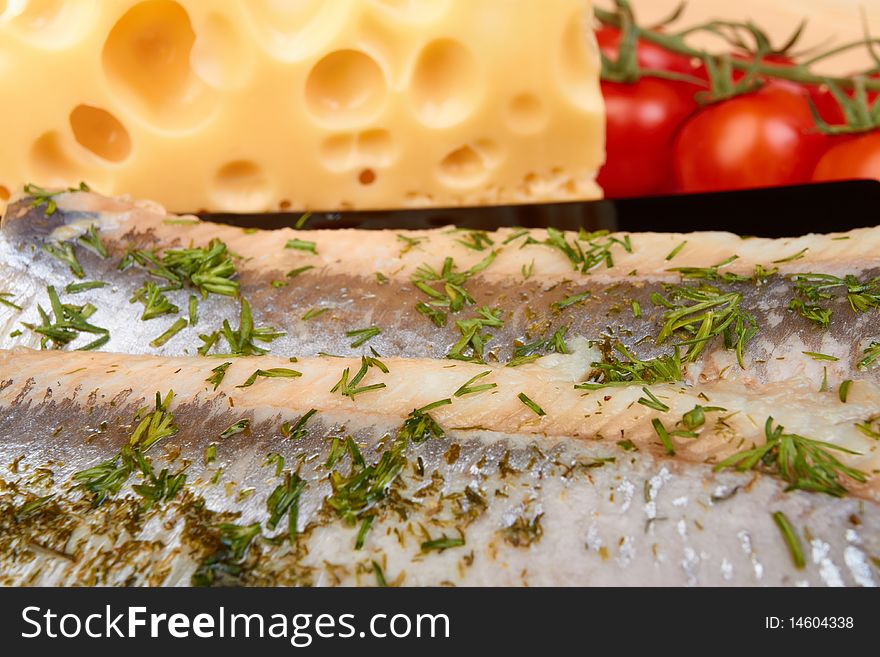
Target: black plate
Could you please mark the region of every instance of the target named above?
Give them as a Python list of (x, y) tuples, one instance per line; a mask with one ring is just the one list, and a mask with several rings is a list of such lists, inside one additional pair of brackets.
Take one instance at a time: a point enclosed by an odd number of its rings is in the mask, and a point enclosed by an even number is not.
[[(312, 214), (304, 228), (415, 229), (434, 228), (450, 225), (477, 230), (492, 230), (505, 227), (545, 228), (550, 226), (565, 230), (600, 229), (628, 231), (687, 232), (702, 230), (732, 231), (741, 235), (776, 237), (843, 231), (880, 224), (880, 181), (854, 181), (849, 182), (731, 192), (606, 201), (443, 209), (378, 211)], [(245, 214), (203, 214), (208, 220), (250, 228), (273, 229), (293, 226), (300, 217), (298, 213)]]

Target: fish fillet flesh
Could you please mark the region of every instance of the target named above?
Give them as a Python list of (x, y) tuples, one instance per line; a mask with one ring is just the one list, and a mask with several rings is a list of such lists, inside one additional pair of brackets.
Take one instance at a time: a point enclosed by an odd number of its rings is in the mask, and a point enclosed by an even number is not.
[(488, 233), (441, 228), (429, 231), (286, 230), (253, 232), (168, 214), (153, 204), (80, 192), (39, 192), (12, 201), (0, 229), (0, 414), (0, 584), (15, 585), (877, 585), (880, 538), (878, 348), (878, 229), (778, 240), (744, 239), (728, 234), (580, 234), (511, 229)]

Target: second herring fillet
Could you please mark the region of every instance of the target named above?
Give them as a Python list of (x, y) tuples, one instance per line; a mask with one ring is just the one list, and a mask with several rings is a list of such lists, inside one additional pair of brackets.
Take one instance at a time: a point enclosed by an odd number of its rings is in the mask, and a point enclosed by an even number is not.
[[(724, 233), (611, 235), (583, 235), (509, 229), (493, 233), (439, 229), (431, 231), (248, 231), (170, 215), (151, 204), (79, 192), (19, 200), (10, 205), (0, 233), (0, 291), (11, 305), (0, 306), (0, 346), (38, 346), (45, 335), (28, 328), (41, 325), (37, 305), (50, 312), (49, 286), (53, 286), (61, 303), (95, 308), (88, 322), (107, 331), (99, 350), (160, 355), (195, 355), (203, 336), (219, 335), (211, 354), (229, 349), (220, 332), (225, 319), (233, 329), (239, 327), (241, 308), (238, 298), (204, 291), (190, 281), (158, 293), (169, 305), (145, 314), (146, 283), (162, 288), (173, 287), (155, 265), (131, 259), (132, 250), (164, 257), (170, 250), (224, 244), (234, 273), (228, 276), (251, 308), (255, 328), (274, 329), (274, 340), (256, 345), (275, 354), (313, 356), (323, 353), (351, 356), (373, 349), (385, 356), (420, 358), (463, 358), (503, 363), (545, 354), (578, 337), (623, 346), (642, 359), (672, 353), (674, 344), (683, 343), (682, 352), (699, 351), (688, 371), (689, 380), (728, 378), (768, 383), (799, 375), (835, 387), (848, 378), (877, 379), (872, 369), (859, 366), (880, 334), (877, 328), (880, 229), (781, 240), (747, 239)], [(714, 299), (715, 328), (725, 330), (697, 345), (693, 342), (707, 313), (693, 294)], [(809, 300), (792, 275), (813, 274), (856, 283), (825, 286), (810, 279), (803, 284), (819, 298)], [(681, 309), (689, 322), (658, 342), (662, 330)], [(103, 259), (87, 247), (90, 227), (107, 253)], [(67, 348), (90, 345), (98, 336), (81, 333)], [(743, 336), (742, 368), (729, 342)], [(82, 270), (78, 279), (68, 261), (72, 257)], [(191, 325), (188, 312), (193, 294), (196, 311)], [(723, 313), (733, 310), (739, 314), (727, 324)], [(672, 270), (691, 267), (689, 274)]]

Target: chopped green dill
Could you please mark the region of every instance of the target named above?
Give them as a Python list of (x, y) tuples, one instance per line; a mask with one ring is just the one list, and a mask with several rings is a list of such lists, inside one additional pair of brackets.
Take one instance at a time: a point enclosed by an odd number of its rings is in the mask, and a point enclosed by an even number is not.
[(535, 262), (533, 258), (529, 265), (522, 265), (521, 270), (524, 282), (528, 280), (534, 275), (534, 271)]
[(864, 281), (853, 275), (847, 275), (842, 278), (829, 274), (807, 273), (800, 273), (789, 276), (794, 283), (796, 293), (802, 298), (814, 305), (833, 299), (833, 292), (840, 290), (845, 292), (850, 305), (854, 312), (866, 312), (870, 309), (880, 307), (880, 278), (875, 278)]
[(837, 357), (833, 356), (815, 352), (806, 351), (802, 351), (803, 354), (808, 356), (817, 361), (830, 361), (835, 362), (841, 360)]
[(638, 319), (642, 317), (641, 306), (638, 301), (633, 300), (631, 304), (632, 312), (634, 319)]
[(45, 496), (41, 496), (23, 504), (16, 510), (15, 517), (16, 520), (22, 520), (37, 514), (41, 508), (47, 505), (55, 496), (55, 494), (50, 494)]
[(47, 243), (42, 246), (43, 251), (54, 258), (67, 265), (74, 276), (79, 279), (84, 278), (84, 271), (77, 257), (72, 244), (68, 242), (63, 242), (58, 245)]
[(466, 540), (462, 537), (450, 537), (445, 535), (439, 538), (428, 540), (421, 543), (421, 551), (424, 552), (437, 551), (442, 552), (448, 549), (464, 546)]
[(454, 240), (458, 243), (472, 250), (479, 251), (484, 251), (488, 248), (494, 246), (494, 241), (491, 239), (486, 231), (468, 231), (466, 237)]
[(225, 439), (243, 432), (249, 429), (250, 425), (250, 419), (241, 419), (231, 425), (219, 434), (219, 438)]
[(299, 230), (303, 229), (311, 217), (313, 213), (307, 211), (300, 216), (297, 220), (294, 225), (294, 229)]
[(271, 368), (266, 370), (260, 369), (257, 370), (242, 384), (235, 387), (240, 388), (244, 388), (252, 386), (256, 381), (258, 377), (269, 378), (297, 378), (302, 376), (302, 373), (288, 368)]
[(476, 375), (467, 381), (454, 393), (453, 397), (459, 397), (482, 392), (498, 387), (496, 383), (481, 384), (476, 386), (472, 385), (477, 381), (493, 373), (489, 370)]
[(340, 379), (330, 391), (332, 393), (338, 392), (344, 396), (348, 396), (353, 400), (356, 395), (381, 389), (386, 387), (386, 383), (380, 383), (358, 387), (370, 368), (375, 366), (384, 373), (388, 373), (387, 367), (375, 358), (363, 356), (361, 360), (361, 368), (349, 382), (350, 368), (345, 368)]
[(418, 409), (414, 409), (406, 419), (398, 433), (398, 437), (407, 443), (419, 444), (431, 438), (439, 439), (446, 435), (442, 428), (427, 411), (452, 403), (450, 399), (443, 399)]
[(857, 364), (858, 369), (863, 371), (872, 368), (880, 357), (880, 342), (872, 341), (870, 345), (864, 350), (862, 359)]
[(72, 342), (79, 337), (80, 333), (86, 333), (100, 336), (95, 340), (76, 350), (82, 351), (95, 349), (109, 342), (109, 330), (92, 324), (86, 321), (97, 309), (90, 304), (79, 306), (68, 304), (62, 304), (54, 287), (46, 286), (52, 312), (52, 317), (38, 304), (37, 309), (41, 319), (41, 325), (23, 323), (24, 326), (41, 336), (41, 348), (45, 348), (50, 340), (54, 347), (59, 348)]
[(517, 396), (520, 401), (540, 418), (546, 415), (546, 412), (536, 403), (532, 400), (524, 393), (519, 393)]
[(187, 326), (187, 320), (179, 317), (166, 331), (150, 342), (150, 346), (157, 348), (162, 346), (175, 336)]
[(371, 327), (367, 328), (349, 331), (345, 333), (346, 337), (355, 338), (357, 339), (349, 345), (352, 348), (357, 348), (363, 345), (370, 340), (382, 333), (381, 329), (377, 327)]
[(637, 451), (637, 447), (630, 439), (624, 439), (616, 442), (617, 445), (621, 447), (625, 451)]
[(130, 303), (141, 302), (145, 307), (140, 319), (145, 321), (159, 317), (166, 314), (178, 314), (179, 308), (170, 302), (164, 294), (162, 289), (151, 281), (147, 281), (141, 288), (137, 289), (129, 300)]
[(190, 295), (188, 301), (188, 322), (191, 327), (196, 325), (198, 321), (198, 301), (196, 295)]
[(286, 249), (290, 249), (302, 251), (317, 255), (316, 242), (298, 239), (291, 239), (286, 242), (285, 247)]
[(809, 249), (808, 246), (800, 251), (790, 256), (777, 260), (772, 261), (772, 264), (781, 264), (796, 261), (803, 258)]
[(98, 234), (97, 227), (95, 224), (91, 224), (86, 233), (78, 238), (78, 242), (90, 250), (102, 259), (107, 258), (109, 254), (106, 248), (103, 244)]
[(272, 532), (286, 515), (288, 519), (288, 535), (290, 542), (294, 541), (297, 533), (298, 513), (298, 506), (300, 495), (306, 486), (306, 482), (300, 478), (298, 473), (285, 472), (284, 482), (278, 485), (269, 496), (266, 503), (268, 513), (267, 528)]
[(217, 460), (217, 443), (212, 443), (205, 448), (203, 460), (205, 466), (208, 466)]
[(331, 308), (323, 307), (321, 308), (313, 308), (309, 310), (301, 317), (302, 321), (308, 321), (317, 317), (327, 312)]
[(232, 363), (230, 362), (225, 362), (211, 370), (212, 375), (205, 380), (208, 383), (213, 384), (214, 388), (215, 392), (222, 382), (226, 374), (226, 372)]
[(380, 565), (374, 560), (372, 560), (371, 563), (373, 570), (377, 583), (377, 587), (383, 588), (388, 586), (382, 569)]
[(31, 183), (24, 184), (24, 193), (31, 198), (30, 208), (38, 208), (45, 205), (44, 213), (46, 217), (54, 215), (57, 210), (57, 205), (54, 197), (65, 192), (87, 192), (91, 190), (85, 182), (80, 182), (79, 187), (70, 187), (65, 190), (58, 190), (53, 192)]
[(663, 316), (664, 325), (656, 339), (656, 344), (660, 344), (681, 331), (686, 335), (675, 345), (689, 347), (683, 357), (684, 362), (694, 362), (708, 342), (722, 335), (726, 348), (735, 350), (740, 368), (745, 368), (743, 355), (744, 347), (759, 332), (755, 318), (741, 308), (742, 295), (736, 292), (723, 292), (718, 288), (705, 283), (697, 286), (667, 285), (668, 298), (656, 293), (651, 295), (652, 303), (667, 308)]
[(201, 562), (191, 578), (192, 586), (209, 586), (214, 584), (218, 575), (236, 575), (242, 572), (243, 568), (242, 564), (247, 554), (249, 548), (256, 538), (261, 535), (260, 522), (245, 526), (232, 523), (221, 523), (214, 528), (220, 547)]
[(688, 244), (688, 240), (684, 240), (671, 251), (665, 258), (666, 261), (670, 261), (676, 257), (686, 246)]
[(365, 541), (366, 535), (371, 528), (374, 516), (368, 515), (361, 520), (361, 525), (357, 533), (355, 543), (355, 550), (361, 550)]
[(765, 426), (766, 441), (764, 445), (737, 453), (715, 466), (716, 471), (731, 468), (741, 472), (759, 468), (763, 471), (779, 477), (788, 483), (786, 491), (799, 490), (824, 493), (837, 497), (844, 497), (848, 491), (840, 479), (848, 478), (863, 484), (867, 479), (866, 474), (843, 464), (833, 455), (833, 451), (851, 455), (859, 454), (840, 446), (807, 438), (794, 434), (785, 434), (782, 426), (773, 427), (773, 417), (768, 417)]
[(540, 541), (543, 535), (543, 528), (541, 524), (541, 519), (544, 514), (539, 513), (531, 520), (527, 520), (523, 515), (517, 516), (511, 524), (502, 529), (500, 533), (506, 542), (515, 547), (528, 547)]
[(23, 334), (23, 332), (19, 329), (13, 330), (15, 331), (10, 332), (9, 336), (10, 338), (14, 338), (19, 336)]
[(667, 412), (671, 409), (669, 406), (659, 401), (655, 395), (646, 387), (642, 387), (642, 391), (647, 395), (647, 398), (639, 398), (638, 403), (661, 412)]
[(447, 324), (447, 314), (422, 302), (416, 304), (416, 310), (430, 319), (435, 326), (442, 328)]
[(593, 362), (589, 380), (574, 387), (578, 389), (596, 390), (608, 387), (621, 387), (639, 383), (649, 384), (677, 382), (682, 379), (682, 364), (677, 347), (672, 355), (658, 357), (648, 360), (641, 360), (636, 357), (621, 343), (615, 343), (613, 350), (624, 356), (622, 361), (615, 358), (611, 349), (604, 350), (603, 362)]
[(418, 246), (418, 245), (427, 240), (427, 237), (411, 237), (401, 234), (397, 234), (397, 239), (405, 244), (399, 253), (399, 257), (405, 255)]
[(864, 435), (874, 440), (880, 440), (880, 425), (878, 425), (878, 420), (880, 420), (880, 416), (874, 416), (862, 422), (858, 423), (855, 426), (858, 431)]
[(530, 235), (530, 231), (526, 229), (521, 229), (516, 231), (502, 242), (503, 245), (507, 245), (523, 237)]
[(0, 304), (4, 305), (11, 308), (15, 310), (22, 311), (23, 309), (22, 307), (9, 300), (8, 297), (12, 297), (13, 293), (3, 292), (0, 295)]
[(149, 510), (153, 505), (173, 500), (182, 489), (186, 480), (186, 474), (182, 471), (172, 474), (165, 467), (157, 475), (141, 450), (134, 450), (135, 458), (144, 480), (140, 483), (132, 485), (132, 490), (144, 499), (144, 509)]
[(833, 312), (831, 309), (826, 308), (813, 304), (807, 304), (799, 299), (792, 299), (789, 304), (788, 310), (797, 312), (803, 317), (817, 324), (824, 329), (828, 329)]
[(298, 440), (305, 437), (306, 433), (306, 426), (310, 419), (318, 412), (317, 409), (311, 409), (304, 414), (292, 425), (286, 422), (282, 424), (281, 430), (281, 434), (285, 437), (292, 440)]
[[(173, 399), (173, 391), (169, 391), (164, 399), (157, 391), (154, 410), (148, 413), (143, 409), (136, 414), (135, 419), (138, 423), (129, 439), (117, 455), (95, 466), (75, 473), (72, 477), (76, 487), (84, 489), (91, 497), (91, 504), (93, 508), (100, 506), (106, 499), (119, 493), (122, 487), (134, 472), (139, 468), (146, 475), (147, 468), (152, 476), (152, 470), (146, 462), (144, 455), (151, 447), (161, 440), (177, 433), (172, 414), (168, 410)], [(176, 494), (183, 482), (177, 475), (169, 480), (167, 473), (161, 482), (157, 481), (150, 482), (161, 491), (164, 498), (166, 494)], [(145, 493), (152, 489), (144, 488)]]
[(663, 424), (658, 418), (652, 418), (652, 425), (660, 440), (669, 455), (675, 455), (675, 450), (668, 431)]
[[(576, 239), (570, 243), (563, 232), (553, 228), (547, 228), (547, 238), (543, 241), (539, 241), (529, 236), (523, 246), (534, 244), (542, 244), (560, 251), (568, 259), (574, 270), (584, 273), (588, 273), (604, 264), (608, 268), (615, 266), (611, 249), (614, 245), (621, 247), (628, 253), (632, 253), (632, 246), (628, 234), (621, 238), (611, 235), (609, 231), (602, 230), (591, 233), (582, 230)], [(586, 248), (582, 247), (582, 242), (586, 244)]]
[[(422, 292), (429, 297), (428, 303), (419, 303), (416, 307), (419, 312), (427, 316), (439, 327), (445, 326), (446, 320), (445, 312), (436, 310), (441, 308), (453, 313), (461, 311), (466, 304), (476, 303), (464, 286), (469, 279), (488, 268), (496, 257), (496, 252), (491, 252), (481, 261), (465, 271), (456, 271), (456, 266), (452, 257), (446, 257), (439, 273), (427, 264), (420, 265), (411, 278), (411, 283)], [(433, 285), (441, 284), (442, 291)]]
[[(108, 284), (102, 281), (83, 281), (85, 282), (71, 283), (65, 286), (65, 292), (69, 294), (75, 294), (84, 291), (106, 287)], [(0, 299), (0, 303), (4, 303), (2, 299)]]
[(573, 295), (552, 304), (552, 307), (557, 310), (562, 310), (584, 302), (591, 296), (591, 292), (585, 290), (585, 292)]
[(723, 412), (727, 409), (720, 407), (707, 407), (697, 404), (692, 410), (685, 413), (682, 417), (682, 424), (690, 433), (705, 425), (705, 414), (711, 412)]
[(800, 570), (805, 567), (805, 558), (801, 541), (794, 528), (783, 512), (777, 511), (772, 514), (772, 518), (779, 529), (787, 546), (795, 568)]
[(239, 328), (233, 331), (227, 319), (223, 321), (222, 330), (208, 334), (198, 335), (203, 344), (198, 350), (199, 354), (205, 356), (219, 341), (221, 334), (229, 345), (228, 353), (216, 354), (218, 356), (260, 356), (265, 354), (269, 351), (255, 345), (254, 340), (269, 343), (285, 334), (271, 327), (254, 327), (253, 319), (250, 304), (243, 296), (240, 300), (240, 311)]
[(853, 382), (852, 380), (844, 380), (841, 384), (839, 388), (839, 398), (842, 403), (847, 403), (848, 394)]
[(313, 265), (306, 265), (291, 270), (287, 272), (286, 277), (292, 279), (297, 277), (305, 272), (315, 268)]
[(237, 296), (239, 292), (239, 283), (235, 278), (237, 274), (232, 256), (224, 242), (213, 238), (206, 247), (194, 247), (179, 249), (168, 249), (160, 256), (158, 252), (139, 249), (129, 249), (120, 262), (119, 269), (124, 271), (135, 265), (144, 268), (149, 275), (167, 281), (166, 290), (182, 289), (186, 282), (198, 289), (205, 299), (210, 293), (226, 296)]
[(493, 336), (488, 333), (483, 333), (484, 329), (491, 328), (499, 328), (503, 326), (502, 310), (495, 310), (485, 306), (477, 310), (477, 316), (469, 319), (456, 321), (456, 325), (461, 334), (461, 338), (453, 345), (446, 357), (452, 359), (479, 363), (483, 362), (485, 343)]
[(376, 271), (375, 275), (378, 285), (384, 285), (389, 283), (390, 279), (385, 275), (381, 272)]

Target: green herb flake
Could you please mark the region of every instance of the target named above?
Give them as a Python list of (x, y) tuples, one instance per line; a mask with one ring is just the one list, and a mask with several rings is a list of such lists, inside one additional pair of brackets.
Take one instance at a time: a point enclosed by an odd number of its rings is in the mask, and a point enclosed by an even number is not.
[(647, 398), (639, 398), (638, 403), (661, 412), (668, 412), (671, 408), (663, 403), (646, 387), (642, 387), (642, 391), (647, 395)]
[(229, 438), (245, 431), (250, 428), (250, 419), (241, 419), (228, 427), (220, 433), (220, 438), (223, 439)]
[[(65, 292), (68, 294), (75, 294), (84, 291), (106, 287), (108, 284), (102, 281), (86, 281), (82, 282), (73, 282), (65, 286)], [(2, 299), (0, 299), (0, 303), (4, 303)]]
[(474, 386), (473, 384), (477, 381), (493, 373), (489, 370), (476, 375), (467, 381), (454, 393), (453, 397), (461, 397), (471, 394), (475, 394), (492, 389), (497, 388), (497, 383), (492, 383), (482, 384)]
[(688, 243), (688, 240), (684, 240), (671, 251), (665, 258), (666, 261), (670, 261), (674, 259), (685, 247)]
[(151, 347), (158, 348), (164, 345), (187, 326), (187, 320), (179, 317), (166, 331), (150, 342)]
[(766, 441), (764, 445), (742, 451), (724, 460), (714, 467), (716, 471), (731, 468), (741, 472), (759, 469), (782, 479), (788, 483), (786, 491), (799, 490), (824, 493), (836, 497), (844, 497), (849, 491), (840, 480), (851, 479), (859, 483), (867, 482), (867, 475), (859, 470), (846, 466), (835, 457), (833, 452), (854, 455), (858, 453), (834, 444), (814, 440), (795, 434), (786, 434), (782, 426), (773, 427), (773, 418), (769, 416), (764, 426)]
[(669, 433), (661, 421), (657, 418), (652, 418), (652, 425), (660, 440), (669, 455), (675, 455), (676, 452), (671, 439)]
[(356, 338), (354, 342), (351, 343), (350, 348), (357, 348), (363, 345), (370, 340), (376, 337), (382, 333), (381, 329), (377, 327), (370, 327), (368, 328), (360, 329), (349, 331), (345, 333), (346, 337), (352, 338)]
[(840, 360), (838, 357), (833, 356), (820, 353), (807, 351), (801, 352), (816, 361), (827, 361), (836, 362)]
[(212, 375), (205, 380), (208, 383), (214, 386), (213, 390), (216, 391), (223, 380), (229, 367), (233, 363), (229, 362), (225, 362), (211, 370)]
[(805, 567), (805, 558), (801, 541), (794, 528), (783, 512), (778, 511), (772, 514), (773, 521), (779, 529), (787, 546), (794, 565), (796, 569), (801, 570)]
[(421, 543), (421, 551), (427, 553), (425, 552), (437, 551), (442, 552), (448, 549), (465, 546), (465, 539), (462, 537), (449, 537), (445, 535), (439, 538), (425, 541)]
[(533, 412), (539, 417), (546, 416), (546, 412), (536, 403), (532, 400), (524, 393), (520, 392), (517, 396), (520, 401)]
[(256, 382), (257, 378), (297, 378), (302, 376), (302, 373), (288, 368), (271, 368), (266, 370), (260, 369), (256, 370), (245, 382), (235, 387), (244, 388), (252, 386)]
[(847, 403), (848, 394), (853, 382), (852, 380), (846, 380), (841, 383), (839, 390), (839, 398), (842, 403)]
[(307, 252), (317, 256), (316, 242), (298, 239), (291, 239), (286, 242), (285, 247), (287, 249), (297, 250)]

